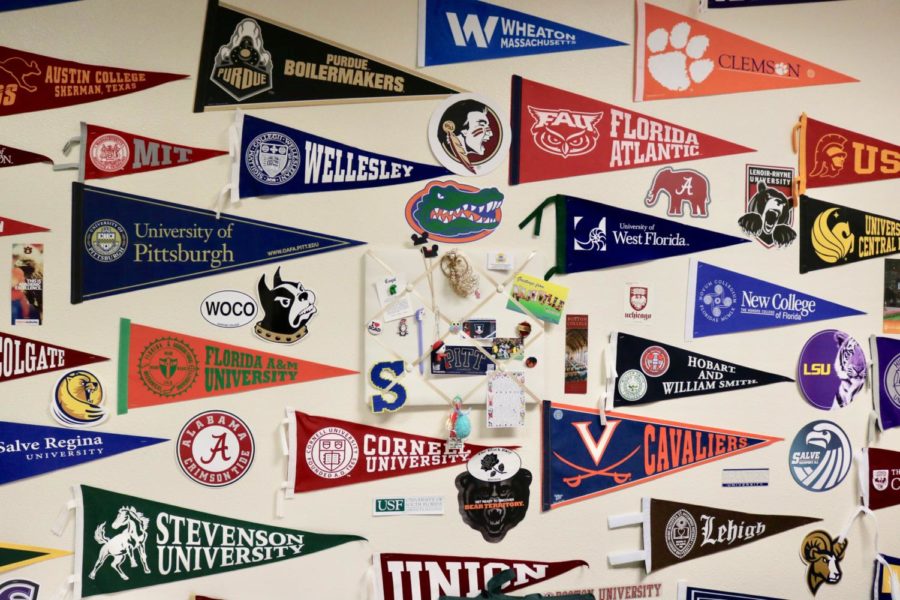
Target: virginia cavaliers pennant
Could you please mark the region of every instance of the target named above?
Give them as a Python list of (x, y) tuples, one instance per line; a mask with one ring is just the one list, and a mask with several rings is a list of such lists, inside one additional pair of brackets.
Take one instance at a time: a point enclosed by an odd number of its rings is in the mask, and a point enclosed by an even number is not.
[(30, 233), (37, 233), (50, 231), (49, 229), (28, 223), (0, 216), (0, 236), (16, 235)]
[(16, 544), (0, 541), (0, 573), (23, 567), (47, 560), (73, 554), (70, 551)]
[(512, 137), (509, 180), (512, 185), (524, 183), (654, 165), (668, 165), (673, 163), (754, 151), (749, 148), (671, 123), (604, 102), (514, 76), (512, 80)]
[(872, 335), (870, 339), (871, 358), (873, 363), (873, 399), (878, 420), (879, 428), (883, 431), (900, 425), (900, 338)]
[(873, 510), (884, 508), (900, 504), (900, 452), (894, 450), (868, 447), (862, 449), (857, 464), (859, 470), (860, 492), (864, 505)]
[(84, 365), (108, 360), (107, 358), (76, 350), (59, 346), (6, 333), (0, 332), (0, 382), (46, 373), (62, 369), (69, 369)]
[(4, 145), (0, 145), (0, 168), (17, 166), (35, 163), (48, 163), (53, 164), (53, 162), (49, 157), (36, 153)]

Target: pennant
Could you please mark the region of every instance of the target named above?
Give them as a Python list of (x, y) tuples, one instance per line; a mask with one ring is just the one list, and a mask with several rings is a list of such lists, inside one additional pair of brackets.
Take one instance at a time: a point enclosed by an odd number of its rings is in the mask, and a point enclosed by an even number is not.
[(133, 70), (114, 67), (90, 65), (0, 46), (0, 116), (64, 107), (128, 94), (187, 77), (187, 75)]
[(77, 0), (4, 0), (3, 4), (0, 7), (0, 11), (4, 11), (35, 7), (66, 3), (75, 1)]
[(555, 273), (565, 274), (593, 270), (687, 254), (739, 244), (749, 243), (749, 240), (597, 202), (564, 195), (556, 195), (547, 199), (533, 211), (519, 225), (520, 230), (534, 219), (535, 223), (534, 235), (539, 235), (543, 210), (549, 205), (554, 205), (556, 210), (556, 263), (543, 278), (548, 279)]
[[(485, 588), (476, 597), (488, 600), (539, 600), (548, 599), (551, 597), (543, 594), (530, 594), (526, 596), (511, 596), (501, 593), (502, 588), (517, 577), (516, 572), (510, 568), (495, 575), (486, 583)], [(561, 594), (552, 594), (552, 597), (561, 600), (594, 600), (595, 596), (591, 593), (563, 593)], [(441, 595), (438, 600), (467, 600), (468, 596), (462, 597)]]
[(785, 599), (744, 593), (727, 591), (696, 587), (681, 581), (678, 584), (678, 595), (677, 600), (787, 600)]
[(635, 80), (634, 101), (669, 99), (852, 82), (856, 79), (712, 25), (640, 0), (636, 0)]
[(875, 560), (875, 573), (873, 587), (873, 600), (896, 600), (898, 594), (900, 594), (900, 587), (894, 589), (895, 584), (900, 586), (900, 557), (895, 557), (880, 552), (880, 556), (889, 566), (889, 573), (884, 572), (885, 565), (878, 560)]
[(418, 63), (419, 67), (510, 57), (628, 45), (619, 41), (528, 14), (484, 2), (473, 2), (469, 0), (419, 0), (419, 26)]
[(793, 382), (791, 378), (747, 367), (663, 343), (620, 332), (613, 332), (610, 336), (610, 352), (607, 359), (615, 366), (614, 376), (607, 378), (607, 409), (612, 408), (748, 388), (783, 382)]
[(689, 272), (686, 330), (687, 339), (818, 321), (835, 318), (866, 314), (861, 311), (847, 307), (760, 279), (692, 259)]
[(10, 146), (0, 145), (0, 168), (18, 166), (35, 163), (48, 163), (53, 164), (53, 160), (44, 155), (16, 148)]
[(69, 369), (84, 365), (108, 360), (107, 358), (76, 350), (6, 333), (0, 331), (0, 358), (2, 362), (0, 369), (0, 382), (46, 373), (62, 369)]
[(884, 259), (884, 291), (883, 310), (882, 333), (896, 334), (900, 333), (900, 259)]
[(123, 414), (132, 409), (248, 391), (353, 374), (358, 372), (337, 367), (256, 350), (162, 329), (136, 324), (124, 318), (120, 321), (118, 380), (118, 413)]
[(862, 449), (858, 462), (861, 489), (860, 493), (864, 505), (873, 510), (884, 508), (900, 504), (900, 452), (893, 450), (869, 447)]
[(71, 302), (75, 304), (83, 301), (216, 274), (359, 245), (363, 242), (230, 215), (219, 215), (209, 210), (73, 183), (72, 213), (73, 217), (71, 282)]
[(706, 0), (706, 4), (708, 8), (728, 8), (754, 6), (759, 6), (782, 5), (829, 1), (831, 0)]
[(873, 401), (879, 427), (881, 431), (900, 426), (900, 339), (873, 335), (870, 338), (870, 354), (873, 364)]
[(606, 423), (602, 422), (599, 410), (543, 401), (542, 417), (543, 445), (542, 486), (542, 511), (548, 510), (637, 485), (694, 467), (768, 446), (784, 439), (775, 437), (609, 412), (605, 413)]
[(47, 560), (73, 554), (70, 551), (4, 542), (0, 541), (0, 573), (2, 573)]
[(0, 237), (4, 236), (25, 234), (28, 233), (37, 233), (51, 231), (48, 229), (40, 226), (0, 216)]
[(580, 560), (554, 562), (514, 559), (391, 553), (376, 553), (373, 559), (375, 578), (376, 600), (437, 600), (441, 595), (450, 594), (466, 597), (472, 597), (483, 589), (489, 580), (499, 573), (509, 569), (514, 570), (515, 578), (502, 587), (503, 592), (510, 592), (551, 579), (579, 567), (588, 567), (587, 562)]
[(266, 108), (297, 105), (443, 97), (460, 91), (442, 82), (416, 74), (397, 65), (291, 27), (265, 20), (257, 15), (243, 12), (214, 0), (209, 0), (201, 52), (194, 112), (242, 106)]
[(231, 181), (238, 194), (231, 196), (234, 201), (248, 197), (321, 192), (387, 186), (440, 177), (451, 174), (445, 167), (414, 162), (371, 152), (269, 121), (244, 114), (238, 111), (235, 122), (241, 151), (233, 157), (232, 172), (237, 181)]
[[(642, 504), (641, 523), (643, 528), (644, 550), (637, 553), (613, 553), (608, 556), (611, 565), (633, 562), (644, 562), (646, 573), (690, 560), (739, 547), (810, 523), (822, 521), (818, 518), (802, 516), (757, 514), (643, 497)], [(610, 529), (630, 524), (630, 515), (609, 516)]]
[(0, 485), (142, 448), (151, 446), (168, 440), (160, 438), (145, 437), (57, 427), (0, 421)]
[(513, 76), (512, 81), (512, 140), (510, 156), (510, 185), (655, 165), (669, 165), (673, 163), (755, 151), (749, 148), (659, 119), (574, 93)]
[(350, 542), (366, 540), (356, 535), (330, 535), (267, 525), (203, 512), (83, 485), (74, 487), (76, 502), (81, 507), (76, 524), (76, 555), (75, 599), (151, 586), (238, 570), (304, 556)]

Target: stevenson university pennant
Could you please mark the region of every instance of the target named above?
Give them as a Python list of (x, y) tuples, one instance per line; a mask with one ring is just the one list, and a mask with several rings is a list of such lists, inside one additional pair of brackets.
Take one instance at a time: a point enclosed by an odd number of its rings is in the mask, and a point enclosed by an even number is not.
[(0, 541), (0, 573), (2, 573), (47, 560), (73, 554), (69, 551), (18, 544)]

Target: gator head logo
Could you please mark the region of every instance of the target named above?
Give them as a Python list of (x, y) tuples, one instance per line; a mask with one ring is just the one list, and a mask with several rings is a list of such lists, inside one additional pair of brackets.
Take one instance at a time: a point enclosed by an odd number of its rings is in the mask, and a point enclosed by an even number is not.
[(411, 228), (419, 234), (427, 231), (430, 240), (437, 242), (452, 243), (463, 243), (482, 239), (491, 233), (499, 226), (502, 216), (501, 208), (504, 196), (495, 188), (482, 189), (452, 181), (445, 182), (432, 182), (410, 199), (406, 207), (406, 219)]
[(849, 222), (845, 221), (839, 222), (837, 221), (840, 216), (837, 208), (830, 208), (817, 216), (813, 224), (811, 234), (811, 242), (814, 250), (819, 259), (829, 264), (833, 264), (846, 259), (849, 254), (854, 251), (855, 235), (851, 232)]
[(535, 144), (544, 151), (566, 158), (588, 154), (595, 149), (599, 136), (596, 124), (602, 119), (603, 113), (599, 112), (594, 113), (571, 111), (563, 109), (545, 109), (528, 106), (528, 111), (534, 120), (531, 129)]
[(826, 134), (820, 138), (816, 145), (813, 169), (808, 173), (812, 177), (834, 178), (843, 170), (847, 155), (845, 148), (848, 141), (845, 137), (838, 134)]
[(215, 57), (210, 80), (238, 102), (272, 89), (273, 85), (273, 64), (271, 54), (264, 48), (261, 30), (258, 23), (254, 19), (246, 18), (237, 25), (228, 43), (220, 47)]

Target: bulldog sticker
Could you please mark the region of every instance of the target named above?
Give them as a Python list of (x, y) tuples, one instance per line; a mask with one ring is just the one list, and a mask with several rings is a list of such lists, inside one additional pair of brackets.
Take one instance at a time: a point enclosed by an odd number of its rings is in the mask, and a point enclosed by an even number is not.
[(279, 267), (274, 276), (272, 289), (267, 286), (265, 275), (260, 278), (258, 285), (258, 294), (260, 307), (264, 314), (263, 319), (255, 324), (254, 333), (264, 340), (282, 344), (293, 344), (304, 338), (308, 332), (308, 323), (316, 314), (316, 295), (310, 290), (303, 287), (302, 283), (282, 280)]

